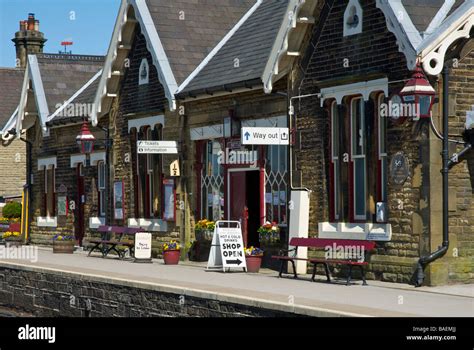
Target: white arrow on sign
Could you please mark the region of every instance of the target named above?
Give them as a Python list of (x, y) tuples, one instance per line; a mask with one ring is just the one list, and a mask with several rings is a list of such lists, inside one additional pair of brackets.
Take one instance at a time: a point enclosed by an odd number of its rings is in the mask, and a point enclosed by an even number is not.
[(253, 127), (242, 127), (242, 144), (247, 145), (289, 145), (289, 128), (275, 128)]

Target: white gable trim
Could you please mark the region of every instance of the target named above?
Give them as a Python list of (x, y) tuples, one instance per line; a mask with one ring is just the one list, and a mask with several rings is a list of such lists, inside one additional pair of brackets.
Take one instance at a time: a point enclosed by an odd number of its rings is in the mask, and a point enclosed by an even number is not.
[(364, 82), (360, 82), (351, 84), (341, 85), (321, 89), (321, 108), (323, 105), (325, 100), (328, 99), (335, 98), (338, 104), (342, 104), (342, 100), (345, 96), (358, 95), (362, 95), (365, 101), (369, 100), (371, 93), (378, 91), (383, 91), (386, 96), (388, 96), (388, 78), (383, 78), (381, 79), (373, 80)]
[(436, 30), (422, 42), (418, 49), (425, 72), (431, 75), (438, 75), (443, 70), (445, 55), (450, 46), (457, 40), (461, 38), (469, 38), (470, 34), (470, 31), (474, 25), (474, 1), (467, 1), (462, 5)]
[(413, 70), (416, 65), (416, 56), (417, 58), (416, 47), (421, 43), (422, 39), (421, 36), (416, 28), (413, 24), (409, 16), (400, 0), (376, 0), (376, 7), (382, 10), (385, 16), (387, 29), (395, 35), (399, 47), (399, 51), (405, 55), (408, 69)]
[(271, 52), (262, 75), (262, 81), (264, 85), (264, 92), (268, 94), (272, 92), (274, 79), (279, 73), (279, 63), (286, 54), (288, 50), (290, 32), (296, 28), (298, 16), (300, 11), (305, 4), (318, 2), (316, 0), (290, 0), (288, 6), (287, 12), (277, 35)]
[[(41, 125), (43, 131), (43, 135), (47, 136), (46, 122), (49, 115), (49, 111), (43, 85), (39, 67), (36, 55), (28, 55), (28, 61), (29, 73), (31, 77), (35, 98), (36, 103), (38, 110), (38, 115), (40, 119)], [(20, 116), (19, 120), (23, 121), (24, 115), (24, 109), (23, 112)], [(27, 95), (28, 90), (24, 91)], [(21, 128), (16, 129), (21, 131)]]
[(185, 80), (179, 87), (176, 94), (180, 93), (202, 70), (212, 59), (228, 41), (247, 20), (257, 9), (261, 4), (264, 0), (258, 0), (237, 23), (212, 50), (208, 55), (189, 76)]
[(102, 100), (107, 93), (107, 81), (112, 75), (112, 67), (117, 55), (118, 46), (123, 26), (127, 23), (127, 11), (128, 7), (127, 0), (122, 0), (118, 15), (115, 24), (114, 29), (108, 50), (99, 84), (95, 98), (93, 111), (91, 119), (93, 126), (97, 126), (98, 122), (98, 116), (102, 111)]
[(170, 65), (169, 61), (154, 24), (151, 15), (147, 6), (145, 0), (130, 0), (134, 7), (137, 18), (141, 25), (143, 35), (147, 38), (147, 47), (151, 53), (153, 58), (154, 64), (158, 72), (160, 82), (162, 83), (165, 91), (165, 94), (169, 102), (170, 110), (173, 111), (176, 109), (176, 101), (174, 95), (178, 89), (178, 86)]
[(153, 59), (153, 63), (157, 70), (160, 83), (163, 85), (166, 98), (168, 99), (170, 112), (176, 110), (176, 101), (174, 95), (178, 88), (178, 86), (165, 51), (158, 34), (147, 6), (145, 0), (122, 0), (121, 6), (118, 15), (109, 47), (97, 93), (95, 100), (95, 107), (93, 111), (91, 119), (94, 126), (98, 125), (98, 117), (102, 112), (102, 100), (107, 94), (107, 81), (111, 78), (113, 64), (117, 56), (122, 34), (123, 28), (129, 20), (127, 16), (127, 12), (130, 6), (134, 7), (136, 17), (139, 23), (147, 43), (147, 48), (151, 54)]
[(128, 123), (128, 131), (130, 132), (132, 128), (136, 128), (139, 131), (141, 127), (146, 126), (153, 127), (158, 124), (160, 124), (164, 127), (165, 123), (164, 119), (164, 115), (157, 115), (159, 116), (155, 116), (137, 119), (129, 120)]

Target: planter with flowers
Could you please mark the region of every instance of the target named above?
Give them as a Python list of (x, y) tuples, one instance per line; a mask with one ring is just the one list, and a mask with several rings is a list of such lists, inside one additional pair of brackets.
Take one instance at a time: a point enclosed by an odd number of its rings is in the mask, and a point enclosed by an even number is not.
[(215, 226), (215, 222), (205, 219), (198, 221), (195, 226), (195, 232), (196, 240), (201, 241), (211, 241), (212, 239), (213, 234)]
[(14, 231), (8, 231), (3, 233), (2, 237), (7, 247), (8, 246), (20, 246), (22, 243), (21, 235), (20, 232)]
[(58, 254), (73, 254), (75, 245), (75, 240), (74, 236), (57, 234), (53, 238), (53, 253)]
[(279, 226), (277, 222), (267, 222), (258, 229), (260, 246), (265, 252), (263, 258), (262, 267), (268, 268), (274, 270), (279, 270), (279, 263), (276, 259), (271, 259), (271, 256), (278, 255), (281, 249), (287, 249), (284, 245), (284, 239), (282, 239), (282, 233)]
[(163, 245), (163, 258), (166, 265), (176, 265), (179, 263), (180, 257), (180, 246), (178, 242), (174, 240), (172, 240), (172, 241)]
[(245, 248), (246, 263), (247, 267), (247, 272), (254, 273), (258, 273), (262, 264), (263, 254), (264, 256), (263, 252), (260, 248), (254, 247), (253, 246), (249, 248)]

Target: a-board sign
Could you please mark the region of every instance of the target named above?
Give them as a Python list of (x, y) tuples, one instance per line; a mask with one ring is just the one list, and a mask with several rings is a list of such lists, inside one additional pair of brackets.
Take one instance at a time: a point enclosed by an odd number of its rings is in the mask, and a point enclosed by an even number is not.
[(151, 260), (152, 237), (151, 233), (145, 232), (139, 232), (135, 234), (135, 251), (134, 255), (136, 260)]
[(246, 263), (242, 232), (240, 222), (236, 221), (216, 221), (215, 228), (208, 263), (208, 269), (218, 269), (222, 268), (224, 270), (232, 268), (241, 268), (246, 270)]
[(177, 154), (178, 150), (177, 141), (137, 141), (137, 153), (140, 154)]

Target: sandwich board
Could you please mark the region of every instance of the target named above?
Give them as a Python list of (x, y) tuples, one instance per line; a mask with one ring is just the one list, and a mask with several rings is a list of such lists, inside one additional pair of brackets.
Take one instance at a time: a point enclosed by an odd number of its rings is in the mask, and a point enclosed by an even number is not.
[(216, 221), (211, 248), (208, 261), (207, 270), (215, 270), (221, 269), (225, 272), (228, 271), (232, 268), (241, 268), (245, 271), (247, 270), (244, 247), (240, 221)]

